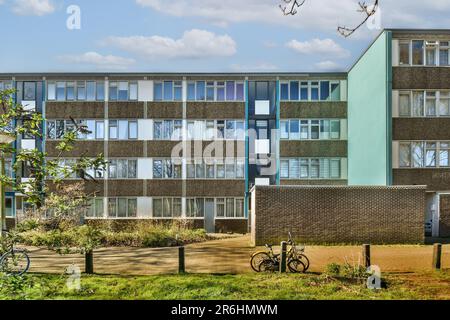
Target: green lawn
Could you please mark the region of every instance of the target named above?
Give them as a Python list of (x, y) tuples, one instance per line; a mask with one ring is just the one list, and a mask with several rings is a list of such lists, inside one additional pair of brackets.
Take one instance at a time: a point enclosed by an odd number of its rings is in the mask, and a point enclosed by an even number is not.
[(35, 275), (29, 276), (25, 284), (26, 288), (18, 295), (13, 295), (12, 291), (24, 284), (8, 280), (9, 287), (5, 287), (5, 280), (1, 280), (0, 299), (128, 299), (137, 300), (141, 299), (158, 300), (194, 299), (198, 300), (217, 299), (236, 299), (240, 300), (257, 299), (286, 299), (290, 300), (305, 299), (450, 299), (450, 271), (440, 273), (414, 274), (391, 274), (386, 277), (387, 289), (373, 291), (366, 289), (363, 285), (346, 281), (333, 279), (317, 275), (279, 275), (275, 274), (271, 275), (248, 274), (244, 275), (205, 275), (141, 276), (137, 277), (125, 276), (82, 276), (81, 285), (81, 291), (77, 292), (68, 290), (66, 286), (67, 277), (59, 275)]

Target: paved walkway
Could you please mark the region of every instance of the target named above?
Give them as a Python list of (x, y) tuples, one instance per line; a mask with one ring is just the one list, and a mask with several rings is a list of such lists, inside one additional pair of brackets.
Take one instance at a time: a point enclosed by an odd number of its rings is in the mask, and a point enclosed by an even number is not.
[[(252, 272), (249, 265), (249, 260), (252, 253), (263, 248), (251, 248), (249, 235), (228, 238), (189, 245), (186, 248), (186, 271), (190, 273), (231, 273), (231, 274)], [(177, 248), (150, 249), (146, 248), (102, 248), (94, 251), (95, 272), (102, 274), (118, 274), (141, 275), (176, 273), (178, 269), (178, 253)], [(380, 266), (382, 271), (388, 271), (411, 272), (431, 269), (433, 246), (372, 246), (372, 263)], [(343, 263), (344, 261), (357, 262), (362, 248), (358, 246), (344, 246), (334, 247), (312, 246), (306, 248), (306, 253), (311, 261), (311, 272), (322, 272), (327, 264), (334, 262)], [(48, 273), (63, 273), (66, 267), (72, 264), (78, 264), (83, 270), (84, 262), (83, 256), (78, 255), (70, 255), (62, 256), (41, 248), (28, 248), (31, 256), (31, 272)], [(444, 245), (443, 267), (450, 270), (450, 245)], [(279, 247), (274, 249), (279, 252)]]

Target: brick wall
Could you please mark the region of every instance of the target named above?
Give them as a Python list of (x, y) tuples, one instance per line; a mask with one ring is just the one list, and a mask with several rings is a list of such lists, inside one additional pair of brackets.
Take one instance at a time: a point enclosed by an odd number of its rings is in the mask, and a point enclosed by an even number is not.
[(321, 186), (313, 187), (291, 186), (282, 187), (257, 187), (253, 190), (252, 199), (252, 242), (256, 245), (262, 245), (266, 243), (278, 243), (286, 239), (290, 230), (298, 242), (307, 243), (361, 243), (382, 244), (405, 243), (424, 243), (425, 202), (425, 187), (421, 186), (389, 187), (371, 187)]

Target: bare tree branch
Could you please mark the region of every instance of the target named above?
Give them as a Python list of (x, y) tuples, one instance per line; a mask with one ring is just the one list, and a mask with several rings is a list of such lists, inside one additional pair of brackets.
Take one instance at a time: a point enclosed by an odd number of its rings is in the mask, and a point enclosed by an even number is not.
[(297, 14), (298, 10), (296, 9), (302, 6), (303, 6), (306, 1), (307, 0), (298, 1), (300, 0), (281, 0), (286, 4), (284, 5), (280, 4), (279, 6), (284, 15), (293, 15)]
[(374, 4), (369, 8), (369, 6), (364, 2), (360, 2), (358, 3), (360, 8), (357, 11), (366, 15), (364, 19), (360, 24), (353, 28), (349, 28), (344, 26), (340, 26), (336, 29), (341, 35), (345, 37), (349, 37), (351, 35), (363, 25), (368, 21), (368, 19), (376, 13), (379, 7), (379, 0), (375, 0)]
[[(359, 8), (357, 11), (365, 15), (364, 20), (360, 24), (353, 28), (342, 26), (338, 26), (337, 30), (342, 36), (347, 37), (351, 35), (367, 22), (369, 18), (373, 16), (378, 11), (379, 5), (379, 0), (375, 0), (372, 6), (367, 5), (366, 2), (358, 2)], [(281, 0), (285, 3), (279, 5), (279, 6), (284, 15), (295, 15), (298, 13), (298, 9), (305, 4), (306, 0)]]

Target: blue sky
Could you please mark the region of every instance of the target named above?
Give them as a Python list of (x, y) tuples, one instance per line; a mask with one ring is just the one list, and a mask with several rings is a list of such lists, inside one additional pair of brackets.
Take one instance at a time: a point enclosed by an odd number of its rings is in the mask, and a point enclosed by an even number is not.
[[(278, 6), (283, 0), (230, 0), (224, 1), (202, 0), (6, 0), (0, 0), (0, 29), (2, 33), (2, 45), (0, 64), (0, 72), (116, 71), (167, 72), (231, 72), (326, 71), (347, 70), (378, 33), (377, 28), (371, 29), (365, 26), (350, 38), (346, 39), (336, 33), (336, 27), (343, 24), (350, 26), (357, 24), (361, 16), (356, 12), (358, 0), (307, 0), (296, 16), (284, 17)], [(382, 27), (427, 28), (448, 28), (450, 24), (450, 0), (435, 0), (431, 2), (412, 0), (381, 0), (381, 13), (374, 23)], [(69, 30), (65, 24), (69, 16), (66, 11), (70, 5), (77, 5), (81, 11), (81, 30)]]

